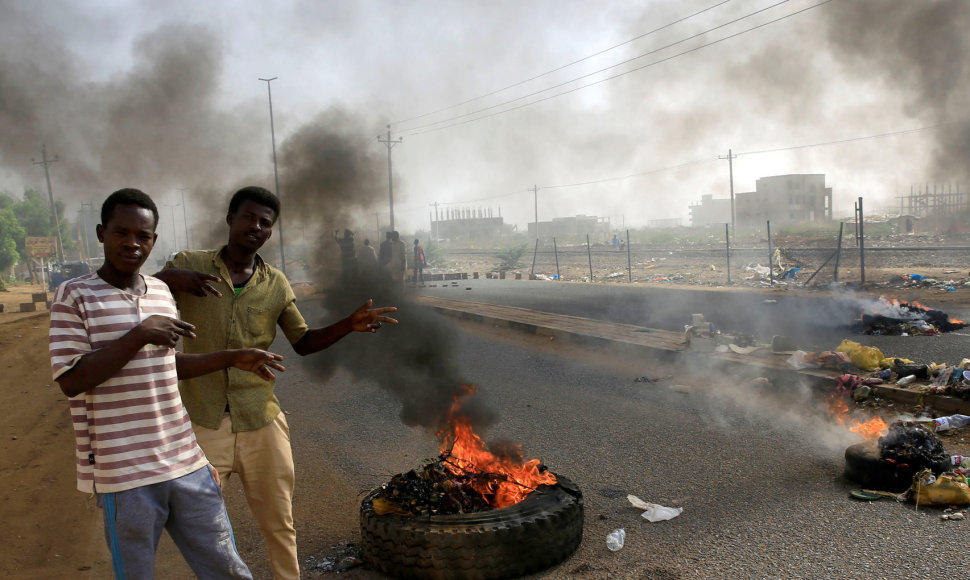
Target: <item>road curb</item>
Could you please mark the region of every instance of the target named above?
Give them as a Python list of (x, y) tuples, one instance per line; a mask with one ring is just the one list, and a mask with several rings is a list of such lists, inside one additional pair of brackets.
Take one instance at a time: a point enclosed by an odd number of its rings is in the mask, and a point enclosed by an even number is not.
[[(541, 335), (581, 344), (620, 345), (640, 351), (649, 356), (671, 362), (682, 361), (686, 355), (702, 356), (719, 370), (728, 369), (743, 378), (765, 377), (772, 381), (797, 381), (821, 392), (832, 392), (833, 381), (844, 372), (821, 368), (795, 369), (786, 364), (789, 353), (764, 355), (706, 352), (689, 349), (681, 333), (614, 323), (506, 306), (502, 306), (419, 295), (408, 297), (409, 301), (428, 307), (444, 315), (471, 322), (487, 324), (529, 334)], [(923, 393), (883, 384), (872, 386), (874, 395), (926, 412), (934, 412), (939, 415), (970, 414), (970, 402), (953, 397)]]

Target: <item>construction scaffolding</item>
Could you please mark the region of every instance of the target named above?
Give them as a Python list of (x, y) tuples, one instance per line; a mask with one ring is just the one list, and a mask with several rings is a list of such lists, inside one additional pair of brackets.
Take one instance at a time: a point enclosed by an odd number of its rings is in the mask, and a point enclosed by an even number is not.
[(920, 217), (925, 217), (941, 215), (949, 215), (970, 210), (970, 193), (963, 191), (958, 183), (955, 187), (951, 184), (934, 184), (931, 191), (930, 184), (920, 186), (911, 186), (911, 193), (906, 196), (898, 196), (899, 201), (899, 214)]

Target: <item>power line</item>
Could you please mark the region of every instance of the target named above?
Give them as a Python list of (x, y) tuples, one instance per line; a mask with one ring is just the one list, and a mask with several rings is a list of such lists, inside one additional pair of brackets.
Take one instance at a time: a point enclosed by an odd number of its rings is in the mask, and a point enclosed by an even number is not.
[[(780, 148), (737, 153), (735, 156), (744, 155), (751, 155), (768, 153), (824, 146), (838, 144), (899, 135), (923, 131), (925, 130), (938, 128), (946, 125), (949, 123), (940, 123), (933, 125), (911, 129), (866, 136), (845, 139), (811, 144), (806, 144)], [(969, 121), (959, 121), (958, 123), (965, 123)]]
[[(743, 155), (752, 155), (817, 147), (895, 136), (939, 128), (948, 125), (970, 123), (970, 119), (947, 123), (942, 123), (916, 128), (870, 135), (824, 142), (745, 152), (733, 153), (734, 158)], [(640, 177), (678, 169), (699, 164), (712, 162), (718, 160), (717, 155), (709, 158), (703, 158), (631, 174), (572, 183), (545, 186), (540, 189), (553, 189), (585, 186)], [(449, 202), (435, 202), (439, 205), (460, 205), (490, 200), (533, 192), (532, 188), (468, 200)]]
[(541, 90), (467, 113), (402, 131), (409, 136), (413, 136), (455, 127), (520, 109), (574, 92), (636, 72), (722, 42), (792, 17), (830, 2), (833, 0), (824, 0), (816, 4), (707, 43), (683, 51), (608, 77), (545, 97), (485, 115), (446, 125), (444, 124), (511, 104), (553, 90), (631, 62), (704, 35), (715, 30), (735, 23), (790, 1), (782, 0), (774, 4), (704, 31), (610, 66)]
[(719, 3), (691, 14), (620, 43), (547, 71), (488, 93), (439, 109), (392, 123), (393, 125), (397, 125), (423, 118), (468, 104), (525, 84), (608, 52), (685, 21), (727, 3), (732, 0), (724, 0)]

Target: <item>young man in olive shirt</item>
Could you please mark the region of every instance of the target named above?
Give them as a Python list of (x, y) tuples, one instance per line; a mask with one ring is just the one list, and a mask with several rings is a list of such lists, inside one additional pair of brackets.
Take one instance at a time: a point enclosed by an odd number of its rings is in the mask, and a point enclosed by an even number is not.
[[(181, 318), (197, 326), (201, 338), (184, 346), (204, 353), (217, 343), (223, 348), (268, 348), (275, 338), (277, 324), (297, 353), (304, 356), (327, 348), (351, 332), (376, 332), (383, 322), (396, 323), (395, 319), (383, 316), (397, 308), (371, 308), (371, 300), (345, 318), (328, 327), (310, 329), (295, 304), (295, 296), (284, 274), (264, 262), (257, 252), (270, 237), (280, 210), (278, 197), (261, 187), (246, 187), (236, 192), (230, 202), (226, 219), (229, 229), (228, 244), (216, 250), (179, 252), (157, 275), (173, 290)], [(234, 472), (243, 480), (247, 501), (266, 542), (275, 579), (299, 579), (299, 567), (291, 502), (295, 479), (288, 425), (274, 391), (274, 382), (248, 376), (231, 370), (181, 382), (180, 391), (200, 445), (224, 481)]]

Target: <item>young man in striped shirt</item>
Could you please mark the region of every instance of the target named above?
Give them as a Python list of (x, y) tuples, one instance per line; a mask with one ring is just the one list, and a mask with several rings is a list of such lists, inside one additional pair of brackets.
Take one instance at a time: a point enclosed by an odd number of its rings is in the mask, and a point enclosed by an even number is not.
[(97, 272), (67, 281), (59, 287), (51, 306), (50, 349), (53, 376), (69, 399), (76, 440), (77, 489), (94, 494), (103, 510), (106, 540), (111, 553), (116, 579), (153, 578), (154, 555), (163, 527), (168, 532), (197, 576), (204, 578), (253, 578), (238, 554), (215, 473), (197, 443), (178, 391), (178, 378), (192, 377), (231, 367), (249, 371), (269, 380), (274, 377), (273, 369), (282, 371), (281, 356), (259, 349), (244, 349), (189, 355), (174, 351), (180, 337), (195, 338), (194, 326), (178, 319), (175, 303), (165, 283), (139, 272), (157, 238), (158, 210), (150, 197), (137, 189), (122, 189), (109, 196), (102, 206), (98, 238), (104, 245), (105, 263)]

